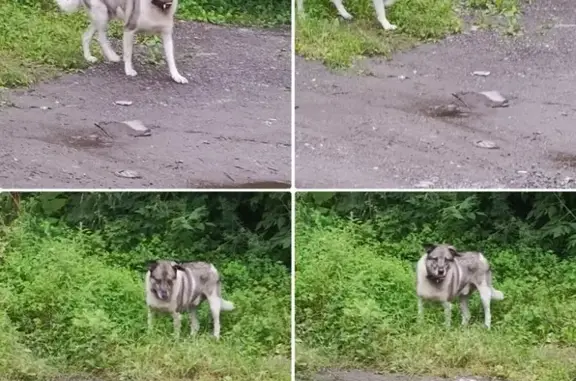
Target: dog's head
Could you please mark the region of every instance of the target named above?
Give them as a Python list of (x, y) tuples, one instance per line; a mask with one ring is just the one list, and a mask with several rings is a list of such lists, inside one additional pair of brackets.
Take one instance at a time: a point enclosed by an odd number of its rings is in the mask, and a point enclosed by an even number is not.
[(173, 0), (152, 0), (152, 4), (159, 8), (163, 11), (166, 11), (170, 9), (173, 3)]
[(176, 282), (178, 270), (185, 270), (182, 266), (173, 261), (161, 260), (149, 262), (148, 269), (150, 276), (150, 291), (159, 299), (163, 301), (169, 301), (172, 295), (174, 285)]
[(443, 281), (450, 269), (454, 264), (455, 257), (459, 257), (460, 253), (451, 245), (441, 245), (425, 244), (424, 247), (426, 251), (426, 264), (427, 276), (437, 282)]

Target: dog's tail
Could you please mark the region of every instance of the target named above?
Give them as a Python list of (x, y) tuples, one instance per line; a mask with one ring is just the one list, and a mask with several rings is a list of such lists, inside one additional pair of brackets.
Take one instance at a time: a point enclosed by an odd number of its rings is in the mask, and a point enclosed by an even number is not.
[(494, 300), (503, 300), (504, 296), (503, 292), (500, 291), (495, 289), (492, 285), (492, 273), (490, 269), (489, 268), (487, 275), (487, 281), (491, 291), (491, 299)]
[(62, 11), (67, 13), (71, 13), (79, 9), (83, 2), (83, 0), (56, 0), (58, 6)]
[(500, 291), (493, 288), (491, 288), (491, 299), (494, 300), (503, 300), (504, 298), (504, 294)]
[(228, 301), (225, 300), (221, 298), (221, 311), (231, 311), (234, 309), (234, 305), (232, 302)]

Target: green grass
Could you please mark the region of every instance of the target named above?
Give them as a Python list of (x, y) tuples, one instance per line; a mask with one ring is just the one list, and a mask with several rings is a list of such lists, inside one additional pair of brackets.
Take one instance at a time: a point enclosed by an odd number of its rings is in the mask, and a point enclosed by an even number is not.
[[(25, 86), (54, 76), (66, 71), (82, 70), (88, 66), (82, 55), (80, 40), (88, 22), (84, 11), (68, 15), (56, 9), (55, 0), (0, 0), (0, 65), (0, 87), (10, 87)], [(220, 0), (216, 1), (200, 0), (182, 0), (179, 5), (177, 17), (181, 19), (223, 24), (268, 27), (290, 24), (290, 0)], [(116, 20), (111, 28), (110, 35), (117, 38), (121, 37), (120, 23)], [(94, 56), (103, 59), (99, 47), (94, 39), (92, 49)], [(140, 37), (138, 42), (157, 41), (150, 37)]]
[[(483, 313), (477, 294), (472, 298), (471, 307), (472, 318), (470, 327), (461, 327), (457, 302), (454, 309), (452, 329), (443, 327), (443, 309), (437, 304), (426, 305), (424, 322), (417, 324), (414, 265), (422, 250), (420, 245), (436, 235), (434, 228), (413, 231), (402, 239), (372, 238), (377, 231), (397, 230), (394, 216), (383, 216), (379, 226), (338, 218), (327, 212), (300, 205), (297, 211), (296, 259), (297, 263), (296, 292), (297, 371), (305, 378), (322, 368), (358, 368), (386, 372), (451, 377), (468, 375), (490, 377), (512, 381), (572, 381), (576, 375), (576, 293), (576, 262), (562, 259), (535, 246), (504, 246), (477, 239), (493, 266), (495, 287), (505, 293), (505, 300), (492, 302), (492, 330), (483, 329)], [(402, 210), (412, 208), (407, 203)]]
[(517, 28), (518, 0), (465, 0), (463, 4), (456, 0), (400, 0), (387, 10), (387, 16), (391, 23), (397, 25), (398, 29), (394, 31), (385, 31), (378, 22), (371, 0), (348, 0), (344, 5), (354, 19), (350, 21), (340, 19), (333, 4), (327, 0), (305, 0), (306, 17), (297, 17), (296, 36), (296, 53), (306, 58), (323, 61), (328, 67), (340, 69), (350, 67), (359, 57), (378, 55), (389, 57), (392, 52), (410, 47), (424, 41), (435, 41), (462, 30), (462, 9), (481, 9), (481, 14), (496, 15), (503, 15), (508, 22), (509, 30)]
[(122, 232), (117, 232), (113, 238), (70, 228), (49, 218), (40, 218), (26, 213), (2, 231), (0, 248), (0, 379), (15, 380), (34, 380), (67, 379), (75, 375), (86, 375), (87, 379), (146, 381), (170, 381), (183, 380), (214, 381), (219, 380), (242, 381), (290, 381), (290, 277), (286, 267), (266, 257), (262, 252), (246, 253), (244, 258), (219, 255), (213, 259), (223, 278), (223, 297), (234, 302), (235, 310), (221, 314), (222, 336), (219, 342), (211, 337), (212, 324), (207, 306), (202, 306), (199, 312), (201, 329), (196, 337), (189, 337), (187, 319), (183, 321), (181, 339), (174, 340), (170, 316), (158, 317), (154, 333), (146, 334), (147, 315), (143, 290), (143, 271), (132, 270), (125, 259), (150, 257), (151, 253), (162, 252), (162, 242), (141, 244), (130, 253), (110, 252), (104, 248), (105, 239), (122, 239)]

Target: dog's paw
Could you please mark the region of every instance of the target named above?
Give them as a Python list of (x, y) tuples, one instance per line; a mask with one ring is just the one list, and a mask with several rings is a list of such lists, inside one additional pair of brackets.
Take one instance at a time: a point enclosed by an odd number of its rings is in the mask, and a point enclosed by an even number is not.
[(110, 62), (120, 62), (121, 60), (121, 59), (115, 52), (114, 54), (110, 54), (107, 58)]
[(137, 73), (134, 69), (130, 68), (131, 69), (126, 68), (128, 69), (125, 69), (125, 74), (128, 76), (136, 76), (137, 74)]
[(340, 15), (342, 16), (341, 17), (346, 20), (352, 20), (353, 18), (354, 17), (350, 14), (348, 13), (344, 13)]
[(389, 23), (389, 22), (387, 23), (382, 23), (383, 28), (386, 30), (396, 30), (397, 28), (397, 26)]
[(184, 77), (179, 74), (175, 74), (171, 75), (172, 79), (176, 82), (181, 84), (185, 84), (188, 83), (188, 80)]
[(99, 60), (96, 57), (92, 56), (88, 56), (84, 58), (87, 59), (85, 60), (91, 63), (95, 63)]

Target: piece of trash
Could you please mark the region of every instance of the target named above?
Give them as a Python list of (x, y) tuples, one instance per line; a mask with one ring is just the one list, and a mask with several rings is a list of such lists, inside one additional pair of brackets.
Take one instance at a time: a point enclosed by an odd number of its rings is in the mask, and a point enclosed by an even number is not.
[(493, 108), (500, 107), (508, 107), (508, 100), (501, 95), (498, 91), (486, 91), (482, 92), (464, 92), (452, 93), (452, 95), (468, 108), (487, 107)]
[(408, 77), (403, 75), (399, 75), (398, 78), (398, 79), (403, 80), (407, 79)]
[(490, 75), (492, 73), (489, 71), (475, 71), (474, 70), (473, 75), (477, 76), (481, 76), (486, 77)]
[(129, 106), (133, 104), (133, 102), (132, 101), (122, 100), (118, 100), (114, 102), (116, 103), (114, 104), (124, 106)]
[(496, 144), (495, 142), (487, 140), (479, 140), (474, 143), (477, 147), (481, 148), (490, 149), (497, 149), (499, 148)]
[(48, 110), (52, 108), (48, 106), (41, 106), (40, 109), (44, 110)]
[(528, 174), (528, 171), (522, 170), (518, 170), (517, 173), (520, 174)]
[(129, 120), (131, 121), (113, 122), (107, 122), (103, 121), (94, 124), (104, 132), (107, 136), (117, 138), (127, 134), (132, 137), (151, 136), (151, 130), (147, 127), (139, 120)]
[(130, 178), (134, 179), (137, 178), (141, 178), (141, 176), (138, 172), (131, 170), (120, 170), (120, 171), (113, 172), (116, 176), (126, 178)]

